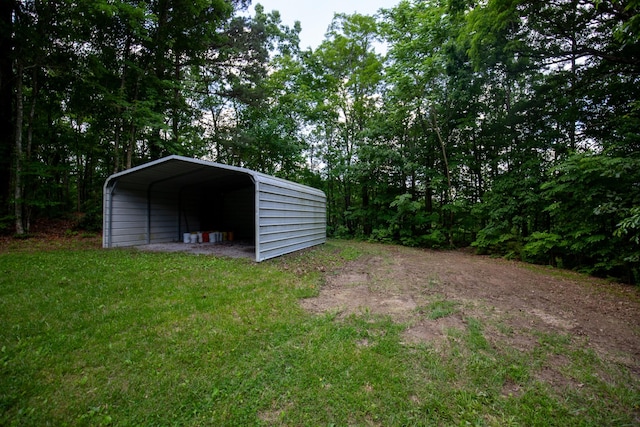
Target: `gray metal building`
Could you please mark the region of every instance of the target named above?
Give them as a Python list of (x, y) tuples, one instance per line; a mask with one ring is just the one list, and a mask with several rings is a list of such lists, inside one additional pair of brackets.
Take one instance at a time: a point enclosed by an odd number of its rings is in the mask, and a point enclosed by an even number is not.
[(326, 242), (326, 195), (320, 190), (246, 169), (179, 156), (169, 156), (110, 176), (104, 184), (103, 225), (103, 247), (108, 248), (182, 241), (184, 233), (200, 230), (233, 230), (235, 240), (251, 240), (255, 245), (255, 261), (260, 261)]

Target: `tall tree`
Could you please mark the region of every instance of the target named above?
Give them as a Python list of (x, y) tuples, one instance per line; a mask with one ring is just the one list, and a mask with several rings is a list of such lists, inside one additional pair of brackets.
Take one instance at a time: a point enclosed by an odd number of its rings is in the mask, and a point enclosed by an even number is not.
[[(0, 3), (0, 128), (7, 130), (13, 129), (12, 110), (14, 74), (13, 69), (12, 39), (13, 29), (13, 18), (17, 5), (15, 1), (5, 1)], [(5, 131), (0, 134), (0, 184), (0, 219), (0, 228), (2, 228), (7, 214), (7, 208), (10, 197), (10, 192), (11, 164), (13, 144), (12, 132)]]
[[(356, 166), (360, 159), (360, 149), (369, 143), (368, 129), (379, 105), (379, 87), (382, 77), (382, 64), (380, 56), (374, 51), (374, 42), (378, 36), (376, 23), (374, 18), (357, 14), (351, 15), (337, 14), (329, 28), (325, 41), (307, 58), (308, 70), (313, 75), (316, 94), (315, 105), (324, 137), (324, 159), (327, 166), (327, 186), (331, 200), (329, 217), (333, 227), (343, 227), (351, 233), (362, 232), (361, 224), (367, 232), (371, 230), (363, 213), (368, 209), (370, 197), (365, 183), (373, 178), (368, 170)], [(362, 186), (356, 186), (362, 180)]]
[(263, 172), (289, 176), (302, 166), (302, 155), (303, 145), (298, 134), (301, 125), (297, 113), (300, 109), (295, 100), (295, 74), (299, 66), (299, 25), (292, 28), (282, 25), (279, 12), (266, 13), (263, 7), (257, 4), (255, 17), (238, 16), (232, 19), (225, 30), (223, 42), (219, 50), (205, 61), (199, 83), (201, 108), (210, 112), (204, 117), (207, 130), (211, 156), (218, 161), (252, 168)]

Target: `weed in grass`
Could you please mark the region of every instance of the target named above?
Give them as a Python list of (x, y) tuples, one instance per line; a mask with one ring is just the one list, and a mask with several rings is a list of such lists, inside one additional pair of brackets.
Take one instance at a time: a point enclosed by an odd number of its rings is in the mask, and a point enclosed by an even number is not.
[(465, 338), (469, 348), (475, 351), (484, 350), (488, 350), (490, 347), (490, 345), (483, 333), (483, 328), (482, 323), (478, 320), (470, 317), (466, 318), (467, 328), (467, 334)]
[(548, 333), (543, 333), (532, 331), (533, 335), (538, 336), (538, 340), (540, 345), (544, 348), (556, 354), (564, 354), (572, 342), (572, 336), (568, 334)]
[(456, 308), (459, 304), (457, 302), (449, 300), (436, 300), (428, 305), (426, 309), (429, 319), (434, 320), (445, 317), (449, 316), (456, 312)]
[(496, 322), (496, 327), (498, 331), (506, 336), (510, 336), (509, 337), (514, 335), (514, 328), (510, 325), (507, 324), (503, 322)]
[(436, 276), (432, 276), (434, 277), (429, 277), (427, 285), (428, 290), (429, 289), (433, 289), (440, 285), (441, 284), (440, 279)]
[(347, 261), (352, 261), (362, 256), (362, 251), (353, 246), (348, 246), (344, 248), (343, 248), (340, 254), (343, 259)]

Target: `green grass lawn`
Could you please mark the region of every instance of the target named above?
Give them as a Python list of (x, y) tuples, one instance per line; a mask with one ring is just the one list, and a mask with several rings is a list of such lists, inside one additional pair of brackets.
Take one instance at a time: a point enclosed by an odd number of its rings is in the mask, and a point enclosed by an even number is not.
[[(321, 268), (328, 271), (368, 251), (366, 244), (333, 241), (314, 250), (262, 263), (202, 256), (88, 248), (23, 251), (13, 250), (0, 254), (0, 425), (233, 425), (382, 425), (541, 425), (634, 425), (640, 405), (637, 380), (620, 366), (606, 364), (595, 355), (572, 344), (570, 337), (541, 335), (535, 352), (493, 348), (484, 337), (482, 321), (468, 318), (465, 331), (452, 331), (445, 350), (426, 344), (404, 345), (400, 334), (405, 327), (386, 318), (364, 314), (339, 320), (330, 314), (318, 316), (303, 312), (297, 300), (315, 295), (322, 284)], [(566, 375), (575, 380), (576, 387), (560, 391), (532, 374), (533, 370), (559, 355), (567, 359)], [(430, 306), (432, 318), (445, 316), (457, 307), (443, 301)], [(505, 393), (505, 384), (512, 384), (513, 393)]]

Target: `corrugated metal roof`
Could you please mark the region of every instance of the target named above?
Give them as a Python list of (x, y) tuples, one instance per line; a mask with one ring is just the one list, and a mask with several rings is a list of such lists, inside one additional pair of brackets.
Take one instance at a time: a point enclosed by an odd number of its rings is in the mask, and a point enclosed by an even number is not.
[(172, 155), (111, 175), (105, 182), (105, 188), (117, 182), (125, 184), (130, 183), (150, 186), (160, 183), (172, 187), (179, 187), (201, 183), (209, 183), (214, 184), (216, 180), (224, 179), (225, 187), (233, 181), (234, 177), (249, 176), (256, 182), (278, 182), (280, 186), (298, 189), (304, 188), (306, 192), (318, 194), (324, 197), (324, 193), (320, 190), (248, 169), (176, 155)]

